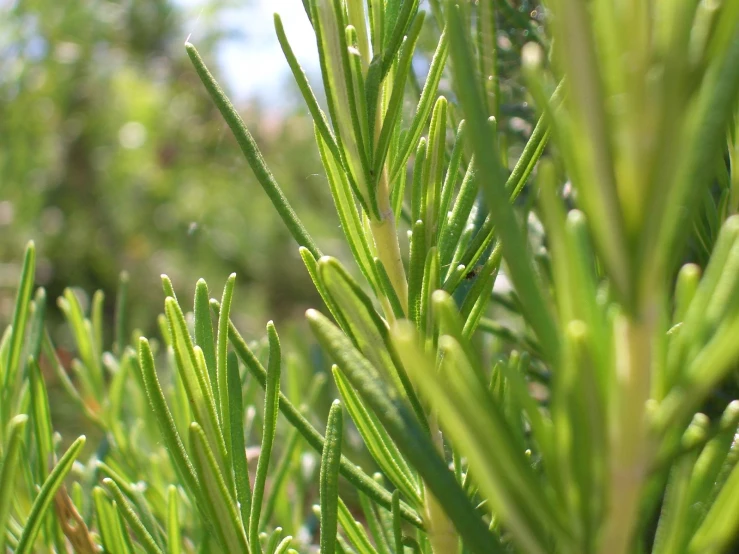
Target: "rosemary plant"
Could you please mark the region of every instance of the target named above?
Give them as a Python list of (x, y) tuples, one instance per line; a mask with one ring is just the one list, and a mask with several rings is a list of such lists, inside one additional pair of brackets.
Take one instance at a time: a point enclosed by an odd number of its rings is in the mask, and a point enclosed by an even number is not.
[[(264, 347), (247, 343), (229, 318), (235, 276), (229, 277), (220, 301), (210, 298), (206, 282), (197, 282), (192, 315), (186, 314), (166, 276), (160, 340), (133, 336), (135, 349), (128, 346), (124, 278), (111, 352), (103, 345), (102, 294), (94, 295), (88, 316), (71, 290), (59, 302), (78, 345), (73, 384), (58, 361), (44, 324), (45, 292), (33, 292), (34, 246), (27, 250), (14, 316), (0, 347), (1, 381), (0, 552), (241, 552), (277, 553), (312, 549), (286, 509), (276, 512), (286, 481), (305, 482), (290, 460), (309, 451), (320, 456), (317, 505), (320, 553), (620, 553), (696, 554), (734, 551), (739, 527), (739, 402), (715, 391), (736, 393), (739, 322), (739, 2), (549, 0), (540, 8), (546, 27), (538, 28), (507, 1), (431, 1), (427, 12), (414, 0), (303, 0), (316, 37), (325, 102), (321, 107), (276, 15), (275, 31), (314, 123), (317, 145), (352, 260), (323, 255), (269, 171), (252, 136), (191, 43), (185, 47), (197, 73), (230, 127), (251, 169), (297, 243), (308, 273), (325, 304), (305, 314), (341, 397), (331, 407), (324, 435), (308, 411), (321, 377), (308, 393), (281, 389), (283, 369), (293, 384), (309, 362), (286, 363), (275, 325), (269, 323)], [(517, 161), (508, 163), (498, 25), (511, 20), (524, 29), (520, 69), (540, 115)], [(104, 435), (87, 465), (73, 463), (82, 453), (83, 436), (64, 451), (52, 429), (45, 386), (39, 367), (42, 354), (81, 411)], [(414, 109), (405, 114), (416, 46), (425, 25), (438, 30), (436, 48)], [(344, 414), (348, 415), (381, 473), (370, 476), (346, 456)], [(257, 389), (264, 389), (257, 470), (248, 469)], [(451, 75), (448, 99), (439, 93), (443, 75)], [(504, 277), (513, 287), (506, 296), (496, 285)], [(358, 500), (364, 516), (351, 511)]]

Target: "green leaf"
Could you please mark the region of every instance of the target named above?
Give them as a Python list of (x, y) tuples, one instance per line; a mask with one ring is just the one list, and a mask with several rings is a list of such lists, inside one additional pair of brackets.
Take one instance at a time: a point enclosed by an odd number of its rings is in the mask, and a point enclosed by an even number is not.
[(336, 384), (342, 399), (363, 440), (370, 453), (388, 478), (395, 486), (401, 489), (413, 507), (418, 508), (423, 505), (420, 493), (415, 485), (417, 477), (410, 468), (400, 452), (374, 414), (365, 406), (344, 375), (337, 366), (333, 366), (332, 370)]
[[(342, 456), (340, 470), (342, 475), (354, 486), (369, 496), (379, 504), (389, 509), (391, 505), (391, 494), (385, 488), (380, 486), (344, 456)], [(321, 452), (323, 448), (324, 438), (307, 420), (293, 404), (280, 392), (279, 401), (279, 408), (288, 421), (303, 435), (309, 445), (317, 452)], [(229, 338), (237, 354), (252, 375), (262, 388), (266, 387), (267, 373), (234, 326), (230, 322), (229, 331)], [(422, 518), (412, 509), (402, 502), (401, 511), (404, 519), (419, 529), (423, 529)], [(210, 301), (214, 311), (218, 312), (219, 308), (217, 302)]]
[(321, 256), (320, 250), (308, 233), (268, 168), (255, 142), (243, 121), (207, 68), (194, 46), (187, 42), (185, 48), (202, 82), (230, 128), (255, 176), (264, 190), (267, 194), (288, 230), (299, 245), (308, 248), (317, 259)]
[[(343, 154), (344, 166), (355, 193), (365, 212), (381, 218), (375, 195), (375, 190), (367, 180), (369, 168), (366, 152), (358, 142), (361, 137), (359, 118), (356, 108), (356, 98), (351, 81), (345, 32), (344, 12), (340, 4), (331, 0), (312, 3), (312, 17), (319, 53), (319, 57), (329, 112), (335, 130), (340, 150)], [(314, 254), (317, 259), (321, 256)]]
[[(252, 552), (247, 545), (247, 538), (237, 510), (204, 431), (200, 425), (194, 422), (190, 426), (190, 442), (192, 446), (196, 469), (203, 493), (204, 507), (210, 518), (210, 522), (220, 542), (227, 552)], [(259, 542), (251, 544), (253, 548)]]
[(274, 550), (274, 554), (281, 554), (288, 551), (288, 549), (292, 541), (292, 536), (287, 536), (283, 538)]
[[(439, 337), (439, 346), (442, 357), (442, 372), (437, 372), (433, 363), (419, 347), (417, 334), (409, 324), (400, 322), (392, 329), (392, 337), (405, 364), (411, 372), (412, 378), (430, 404), (438, 410), (440, 423), (466, 458), (477, 483), (519, 545), (527, 552), (548, 552), (547, 538), (548, 532), (556, 532), (566, 544), (567, 535), (561, 528), (550, 499), (541, 493), (541, 483), (531, 469), (513, 436), (504, 415), (489, 394), (480, 372), (472, 367), (461, 345), (449, 335)], [(454, 515), (448, 503), (439, 498), (442, 506), (454, 522)], [(489, 440), (490, 435), (496, 437), (495, 443)]]
[(15, 551), (18, 554), (32, 554), (36, 537), (56, 493), (62, 485), (65, 478), (70, 471), (85, 442), (85, 436), (80, 436), (70, 446), (53, 469), (42, 486), (32, 505), (28, 518), (24, 524), (23, 531)]
[(101, 358), (104, 350), (103, 339), (103, 320), (104, 294), (102, 291), (98, 290), (93, 294), (90, 311), (90, 319), (92, 331), (91, 336), (94, 355), (97, 359)]
[(282, 527), (277, 527), (272, 533), (269, 537), (266, 545), (265, 552), (269, 554), (273, 553), (280, 539), (282, 531)]
[(411, 211), (412, 223), (421, 220), (423, 213), (423, 191), (425, 184), (423, 178), (423, 169), (425, 166), (425, 161), (428, 151), (427, 143), (425, 138), (421, 138), (418, 144), (416, 151), (411, 188)]
[[(510, 194), (512, 200), (518, 197), (542, 154), (547, 143), (550, 133), (550, 129), (543, 115), (538, 120), (531, 135), (528, 140), (512, 172), (506, 181), (505, 188)], [(552, 99), (553, 103), (557, 101), (561, 85), (556, 89)]]
[[(39, 365), (32, 356), (27, 363), (33, 426), (32, 438), (35, 443), (36, 454), (35, 458), (35, 483), (39, 485), (45, 481), (49, 474), (54, 453), (53, 432), (47, 391)], [(53, 515), (46, 520), (46, 532), (48, 537), (55, 537), (59, 542), (63, 542), (61, 530), (56, 519)]]
[[(280, 498), (285, 496), (282, 487), (288, 477), (295, 474), (291, 472), (293, 468), (301, 436), (297, 428), (292, 427), (287, 437), (282, 455), (271, 477), (271, 484), (268, 496), (262, 511), (262, 517), (263, 521), (269, 521), (274, 511), (275, 506)], [(313, 378), (309, 387), (306, 402), (301, 405), (301, 413), (308, 414), (309, 407), (313, 407), (316, 401), (322, 391), (327, 379), (325, 373), (316, 373)]]
[(363, 230), (356, 204), (344, 171), (332, 160), (327, 155), (325, 142), (317, 133), (316, 138), (323, 165), (325, 169), (331, 192), (343, 231), (354, 258), (358, 266), (367, 280), (373, 288), (377, 287), (378, 277), (373, 269), (372, 256), (370, 248)]
[(369, 134), (369, 124), (367, 118), (368, 113), (366, 103), (365, 84), (362, 65), (363, 65), (357, 42), (358, 41), (356, 28), (352, 26), (345, 27), (346, 53), (344, 60), (344, 69), (350, 89), (350, 106), (352, 110), (354, 132), (360, 152), (363, 168), (366, 173), (371, 171), (372, 158), (371, 145), (373, 141)]
[(395, 551), (396, 554), (403, 554), (404, 551), (402, 539), (402, 524), (399, 513), (399, 492), (397, 489), (393, 494), (392, 505), (393, 531)]
[(142, 337), (139, 343), (139, 362), (141, 367), (150, 408), (154, 413), (159, 426), (160, 432), (175, 469), (178, 475), (179, 481), (183, 483), (196, 505), (200, 505), (200, 486), (193, 466), (186, 451), (167, 403), (157, 376), (153, 356), (148, 341)]
[[(436, 49), (432, 58), (431, 64), (425, 84), (409, 130), (390, 171), (390, 182), (395, 182), (401, 172), (405, 170), (405, 166), (414, 148), (418, 143), (431, 112), (448, 54), (448, 36), (445, 28), (441, 35)], [(416, 164), (418, 164), (418, 158), (416, 158)]]
[(465, 297), (461, 310), (462, 317), (465, 321), (463, 336), (469, 339), (473, 334), (483, 314), (489, 303), (500, 265), (501, 259), (501, 247), (497, 245), (485, 263), (477, 274), (474, 284)]
[[(713, 162), (725, 139), (726, 123), (735, 107), (739, 91), (739, 29), (734, 25), (736, 13), (725, 13), (720, 18), (728, 30), (723, 48), (718, 48), (707, 62), (706, 72), (695, 93), (691, 112), (681, 117), (687, 120), (683, 132), (685, 137), (680, 148), (671, 158), (679, 162), (673, 173), (677, 176), (669, 191), (658, 191), (651, 195), (649, 206), (645, 209), (651, 216), (647, 218), (643, 236), (650, 242), (643, 244), (640, 250), (640, 263), (646, 266), (669, 270), (683, 251), (681, 247), (690, 228), (685, 222), (690, 221), (698, 205), (697, 196), (713, 173), (705, 170)], [(720, 8), (736, 12), (736, 6), (731, 3), (724, 3)], [(715, 36), (720, 34), (717, 30)]]
[(466, 541), (471, 551), (478, 553), (500, 551), (499, 543), (475, 513), (474, 508), (439, 455), (429, 437), (421, 428), (418, 422), (398, 400), (396, 394), (384, 384), (377, 374), (377, 370), (360, 354), (340, 331), (323, 316), (314, 310), (308, 310), (307, 315), (308, 321), (322, 346), (334, 357), (352, 384), (376, 414), (400, 450), (421, 475), (432, 493), (445, 508), (452, 521)]
[(85, 317), (78, 298), (71, 288), (66, 288), (63, 297), (58, 298), (58, 304), (65, 316), (74, 335), (80, 358), (84, 366), (84, 373), (77, 373), (87, 386), (82, 388), (86, 394), (100, 399), (104, 393), (104, 383), (100, 355), (95, 344), (91, 323)]
[(690, 525), (687, 519), (690, 514), (690, 500), (689, 487), (690, 475), (696, 456), (694, 455), (683, 456), (671, 469), (654, 544), (653, 554), (683, 554), (686, 550), (689, 538)]
[[(228, 325), (235, 282), (236, 274), (232, 273), (227, 280), (223, 291), (221, 303), (223, 309), (219, 315), (217, 331), (216, 376), (216, 389), (218, 393), (216, 397), (218, 406), (222, 430), (226, 444), (226, 450), (230, 458), (233, 454), (231, 426), (233, 421), (233, 414), (230, 408), (230, 402), (233, 394), (235, 393), (231, 387), (227, 364), (228, 360)], [(239, 405), (239, 417), (243, 420), (243, 411)], [(239, 388), (239, 404), (241, 405), (241, 392)], [(208, 316), (210, 319), (210, 307), (208, 301)], [(238, 365), (236, 369), (238, 375)]]
[(339, 497), (338, 504), (338, 520), (347, 537), (353, 546), (358, 550), (359, 554), (377, 554), (377, 551), (372, 544), (363, 527), (355, 520), (343, 501)]
[(423, 336), (433, 338), (433, 323), (431, 319), (431, 312), (430, 308), (431, 300), (431, 296), (435, 290), (439, 289), (441, 285), (440, 280), (440, 273), (438, 251), (435, 245), (428, 250), (424, 267), (424, 274), (420, 298), (419, 318), (417, 325)]
[(22, 444), (22, 435), (28, 420), (28, 415), (18, 415), (9, 421), (9, 434), (2, 463), (0, 467), (0, 528), (4, 530), (0, 535), (0, 551), (5, 551), (5, 531), (10, 513), (13, 500), (16, 483), (16, 475), (19, 464), (19, 460)]
[(317, 261), (307, 249), (301, 248), (299, 252), (314, 285), (319, 293), (330, 313), (340, 326), (349, 334), (349, 326), (345, 319), (343, 314), (336, 305), (332, 298), (325, 289), (318, 275)]
[(32, 412), (33, 430), (33, 438), (36, 448), (36, 483), (43, 483), (49, 474), (50, 469), (49, 465), (54, 451), (53, 440), (53, 433), (47, 391), (38, 363), (33, 358), (29, 358), (28, 362)]
[(463, 119), (458, 126), (451, 155), (444, 178), (444, 181), (441, 188), (441, 199), (439, 205), (439, 218), (435, 240), (439, 242), (443, 229), (447, 224), (449, 217), (449, 207), (451, 203), (453, 194), (456, 189), (456, 185), (465, 148), (465, 123)]
[(196, 289), (194, 303), (194, 320), (195, 344), (202, 349), (206, 364), (208, 380), (216, 405), (220, 405), (217, 375), (216, 360), (216, 350), (211, 318), (211, 313), (209, 307), (209, 293), (207, 284), (203, 279), (199, 279), (196, 285)]
[(408, 318), (417, 325), (420, 325), (422, 298), (422, 294), (425, 264), (427, 248), (426, 241), (425, 223), (421, 220), (417, 220), (413, 225), (410, 241), (409, 277), (408, 283), (409, 297)]
[(416, 44), (423, 24), (424, 17), (423, 12), (415, 20), (408, 37), (404, 40), (396, 73), (394, 77), (393, 88), (383, 122), (374, 157), (374, 165), (373, 169), (375, 179), (379, 179), (386, 159), (393, 131), (397, 128), (400, 118), (407, 78), (411, 65)]
[[(378, 511), (375, 504), (364, 495), (360, 493), (359, 498), (360, 505), (364, 516), (364, 525), (368, 528), (370, 536), (374, 544), (378, 554), (391, 554), (388, 531), (378, 516)], [(380, 481), (380, 474), (374, 474), (375, 480)]]
[(342, 318), (348, 326), (349, 336), (353, 337), (356, 345), (377, 367), (382, 368), (391, 379), (402, 389), (395, 365), (388, 350), (388, 333), (387, 326), (375, 309), (370, 299), (335, 258), (325, 256), (318, 261), (318, 274), (323, 287), (331, 297), (335, 305), (342, 314)]
[(242, 397), (242, 387), (239, 372), (238, 360), (229, 357), (227, 366), (228, 374), (228, 391), (230, 411), (231, 457), (237, 497), (242, 521), (245, 526), (249, 520), (249, 516), (251, 509), (251, 493), (245, 447), (244, 420), (244, 413)]
[(479, 4), (477, 15), (477, 26), (476, 41), (481, 91), (488, 107), (489, 114), (495, 117), (499, 117), (499, 107), (500, 99), (497, 46), (496, 19), (496, 5), (491, 2)]
[(719, 431), (706, 445), (701, 452), (696, 461), (690, 477), (690, 499), (691, 505), (709, 506), (712, 499), (711, 496), (715, 494), (721, 484), (720, 473), (736, 440), (737, 426), (739, 422), (739, 401), (735, 400), (727, 406), (722, 416), (719, 426)]
[(446, 214), (440, 213), (441, 204), (442, 182), (446, 151), (447, 111), (447, 100), (442, 96), (435, 103), (432, 115), (429, 134), (427, 155), (424, 161), (423, 170), (423, 191), (421, 200), (422, 212), (421, 217), (426, 225), (426, 240), (429, 245), (435, 241)]
[(121, 517), (115, 505), (101, 487), (94, 487), (92, 494), (97, 525), (105, 552), (112, 552), (124, 554), (133, 554), (134, 551), (128, 534), (121, 522)]
[(101, 429), (105, 429), (106, 425), (101, 420), (97, 413), (92, 410), (86, 403), (73, 384), (66, 369), (62, 365), (57, 355), (48, 333), (48, 330), (44, 330), (43, 351), (45, 357), (51, 364), (56, 376), (64, 389), (69, 396), (85, 415), (89, 419)]
[(399, 14), (394, 22), (386, 17), (385, 21), (387, 25), (385, 28), (387, 33), (384, 46), (382, 53), (382, 80), (387, 74), (401, 44), (404, 36), (412, 21), (415, 25), (414, 17), (418, 17), (418, 0), (401, 0), (401, 5)]
[(167, 490), (168, 498), (167, 527), (168, 536), (167, 539), (167, 550), (168, 554), (181, 554), (181, 524), (179, 516), (179, 509), (178, 490), (176, 486), (170, 485)]
[(378, 286), (382, 294), (384, 294), (388, 301), (391, 307), (393, 316), (397, 319), (401, 319), (405, 317), (404, 308), (396, 292), (393, 287), (389, 277), (380, 259), (376, 257), (372, 259), (378, 275)]
[(452, 270), (451, 259), (454, 252), (459, 243), (464, 228), (467, 224), (470, 214), (474, 205), (478, 190), (474, 158), (473, 156), (468, 166), (459, 191), (450, 214), (444, 217), (439, 238), (439, 245), (442, 267), (450, 266), (445, 280), (448, 280)]
[(266, 378), (265, 399), (261, 448), (256, 473), (249, 523), (249, 538), (252, 545), (258, 545), (260, 518), (270, 459), (276, 431), (276, 423), (280, 400), (280, 380), (282, 359), (280, 342), (274, 324), (270, 321), (267, 326), (267, 330), (269, 342), (269, 360)]
[(689, 553), (722, 552), (729, 546), (739, 530), (739, 520), (736, 516), (739, 511), (739, 464), (736, 464), (731, 472), (701, 525), (690, 542), (688, 550)]
[[(334, 135), (329, 128), (327, 120), (314, 95), (307, 78), (294, 53), (288, 42), (279, 14), (274, 13), (274, 23), (278, 40), (301, 93), (312, 117), (317, 133), (321, 138), (332, 155), (333, 159), (337, 164), (341, 165), (342, 161)], [(324, 160), (324, 166), (327, 164)]]
[(148, 554), (164, 554), (155, 540), (151, 535), (136, 513), (133, 507), (113, 479), (107, 478), (102, 481), (116, 501), (118, 510), (131, 528), (138, 539), (139, 543)]
[(204, 429), (214, 451), (219, 452), (218, 463), (223, 472), (229, 467), (225, 442), (219, 423), (215, 402), (201, 348), (193, 345), (181, 308), (174, 298), (169, 297), (165, 301), (165, 310), (167, 314), (175, 359), (190, 403), (193, 409), (197, 421)]
[(425, 422), (424, 412), (402, 365), (393, 351), (388, 335), (387, 325), (375, 310), (370, 299), (336, 259), (325, 256), (319, 261), (318, 270), (323, 286), (329, 294), (346, 322), (348, 335), (354, 338), (354, 343), (375, 366), (382, 369), (394, 384), (397, 390), (406, 396), (421, 421)]
[(160, 527), (154, 516), (147, 500), (144, 496), (141, 490), (131, 483), (129, 478), (125, 477), (103, 462), (98, 461), (97, 467), (103, 475), (106, 475), (116, 486), (134, 505), (130, 509), (137, 508), (141, 515), (137, 517), (140, 523), (160, 550), (164, 547), (164, 538)]
[(43, 288), (39, 287), (36, 292), (32, 305), (33, 309), (29, 325), (28, 340), (28, 346), (27, 350), (28, 356), (32, 357), (37, 360), (40, 358), (44, 335), (45, 328), (44, 327), (46, 312), (46, 292)]
[(10, 396), (15, 390), (17, 376), (29, 312), (29, 307), (35, 275), (35, 260), (36, 254), (34, 242), (29, 242), (25, 253), (13, 315), (7, 353), (2, 362), (4, 372), (2, 385), (3, 417), (0, 424), (4, 425), (9, 415), (9, 408), (12, 400)]
[(511, 278), (521, 299), (524, 315), (537, 334), (547, 359), (556, 361), (559, 350), (559, 340), (556, 327), (531, 261), (531, 257), (521, 254), (527, 251), (527, 245), (511, 206), (504, 185), (504, 172), (499, 159), (497, 140), (487, 122), (487, 114), (475, 82), (474, 69), (469, 65), (472, 59), (465, 29), (457, 6), (448, 0), (447, 13), (450, 35), (450, 50), (454, 63), (455, 75), (459, 87), (461, 103), (464, 109), (470, 137), (479, 167), (478, 177), (487, 197), (488, 208), (495, 221), (502, 244), (503, 256), (507, 263)]
[(320, 477), (320, 506), (321, 510), (320, 527), (320, 552), (327, 554), (334, 554), (336, 547), (336, 540), (338, 524), (338, 484), (343, 428), (343, 420), (341, 406), (338, 401), (334, 401), (329, 412), (324, 445), (321, 458)]

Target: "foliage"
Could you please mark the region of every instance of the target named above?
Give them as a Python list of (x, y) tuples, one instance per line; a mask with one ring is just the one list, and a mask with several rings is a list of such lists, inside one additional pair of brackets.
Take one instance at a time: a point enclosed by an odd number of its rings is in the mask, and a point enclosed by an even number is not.
[[(240, 276), (236, 299), (241, 324), (258, 333), (266, 313), (282, 322), (316, 300), (308, 278), (288, 280), (285, 275), (300, 273), (302, 264), (287, 235), (271, 216), (269, 202), (259, 191), (219, 115), (194, 75), (181, 44), (192, 30), (206, 53), (212, 53), (236, 31), (222, 16), (232, 0), (207, 1), (193, 14), (171, 0), (102, 1), (94, 0), (67, 5), (53, 0), (10, 1), (0, 20), (0, 256), (4, 263), (20, 260), (26, 241), (34, 239), (38, 253), (38, 281), (54, 299), (72, 284), (82, 291), (114, 291), (120, 270), (126, 270), (135, 284), (155, 283), (162, 272), (184, 286), (191, 270), (214, 283), (235, 270)], [(336, 216), (323, 206), (331, 201), (317, 173), (321, 164), (312, 139), (312, 127), (299, 110), (291, 109), (279, 117), (266, 113), (254, 102), (240, 107), (261, 143), (263, 151), (315, 232), (327, 239), (335, 234)], [(160, 300), (155, 287), (144, 287), (131, 299), (131, 323), (153, 333)], [(10, 267), (0, 275), (2, 311), (12, 302), (15, 269)], [(57, 328), (62, 315), (52, 306), (47, 316), (59, 347), (69, 349), (71, 342)], [(105, 314), (113, 313), (113, 294), (107, 294)]]
[[(76, 384), (55, 364), (72, 398), (105, 435), (89, 465), (72, 466), (83, 443), (79, 438), (51, 469), (57, 450), (37, 361), (42, 350), (53, 363), (55, 354), (43, 327), (45, 292), (32, 293), (35, 249), (29, 246), (12, 323), (2, 340), (2, 455), (0, 519), (13, 552), (37, 545), (117, 552), (279, 552), (310, 549), (311, 539), (284, 537), (276, 522), (297, 530), (287, 513), (310, 495), (298, 496), (278, 520), (267, 508), (287, 498), (278, 485), (305, 477), (288, 462), (273, 463), (274, 447), (281, 445), (284, 460), (309, 449), (321, 455), (317, 497), (321, 553), (596, 552), (731, 552), (739, 526), (738, 401), (724, 402), (721, 416), (709, 417), (715, 389), (730, 393), (739, 354), (739, 229), (735, 115), (739, 99), (739, 3), (646, 2), (627, 6), (611, 0), (545, 2), (548, 40), (535, 30), (521, 54), (529, 91), (543, 114), (510, 171), (501, 144), (496, 24), (509, 12), (490, 3), (430, 2), (441, 33), (416, 109), (404, 117), (403, 108), (413, 55), (426, 15), (416, 1), (305, 0), (304, 5), (316, 33), (327, 109), (318, 103), (275, 16), (277, 33), (314, 122), (316, 141), (356, 272), (321, 251), (266, 164), (256, 142), (191, 43), (185, 46), (195, 70), (226, 121), (252, 170), (294, 240), (327, 311), (307, 310), (307, 322), (325, 354), (342, 401), (332, 404), (323, 436), (300, 406), (314, 395), (296, 382), (310, 362), (286, 363), (275, 325), (269, 322), (264, 355), (245, 341), (231, 319), (234, 277), (229, 278), (220, 301), (211, 298), (204, 280), (197, 283), (192, 316), (185, 313), (169, 278), (163, 278), (165, 309), (159, 320), (161, 342), (135, 335), (136, 350), (126, 346), (125, 302), (120, 302), (116, 343), (105, 354), (100, 299), (86, 317), (71, 291), (60, 302), (77, 342)], [(344, 410), (382, 473), (371, 477), (346, 457)], [(253, 481), (249, 479), (248, 458), (256, 384), (264, 391), (259, 454)], [(453, 103), (437, 93), (447, 62), (451, 64)], [(80, 513), (73, 528), (60, 508), (50, 512), (50, 497)], [(76, 480), (68, 503), (60, 483), (71, 471)], [(364, 521), (357, 521), (347, 501), (357, 494)], [(506, 295), (495, 285), (505, 277), (513, 287)], [(283, 365), (287, 368), (289, 390), (281, 391)], [(280, 412), (292, 429), (276, 425)], [(696, 256), (704, 267), (681, 260)]]

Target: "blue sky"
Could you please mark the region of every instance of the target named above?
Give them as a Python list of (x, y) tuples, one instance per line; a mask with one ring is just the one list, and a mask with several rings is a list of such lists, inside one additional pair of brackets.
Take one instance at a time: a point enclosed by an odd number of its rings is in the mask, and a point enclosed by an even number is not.
[[(309, 76), (318, 74), (318, 59), (314, 36), (300, 0), (244, 0), (242, 8), (230, 8), (223, 13), (224, 25), (242, 32), (243, 39), (225, 41), (217, 52), (220, 69), (235, 100), (244, 100), (251, 97), (257, 97), (265, 103), (278, 105), (295, 96), (297, 90), (292, 84), (288, 67), (276, 37), (273, 24), (273, 13), (279, 13), (292, 47)], [(184, 29), (192, 33), (192, 40), (197, 46), (198, 16), (203, 0), (178, 0), (186, 9), (187, 18)]]

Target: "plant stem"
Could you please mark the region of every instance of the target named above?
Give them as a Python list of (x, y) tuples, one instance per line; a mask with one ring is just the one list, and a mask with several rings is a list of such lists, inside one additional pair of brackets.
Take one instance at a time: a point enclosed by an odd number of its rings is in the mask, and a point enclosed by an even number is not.
[[(453, 554), (459, 552), (459, 538), (453, 524), (452, 524), (442, 506), (424, 483), (425, 515), (427, 520), (428, 536), (434, 553)], [(436, 416), (431, 416), (429, 419), (432, 440), (439, 451), (443, 456), (443, 438), (438, 426), (438, 422)]]
[(609, 512), (600, 550), (604, 554), (625, 554), (632, 551), (633, 537), (640, 514), (639, 505), (652, 454), (649, 442), (646, 407), (650, 392), (650, 367), (652, 359), (652, 340), (657, 310), (650, 304), (636, 316), (618, 316), (615, 325), (615, 398), (612, 408), (614, 416), (610, 433), (611, 449), (610, 461)]
[(377, 255), (385, 268), (391, 283), (403, 307), (407, 312), (408, 306), (408, 286), (405, 271), (401, 257), (395, 219), (390, 203), (387, 174), (387, 169), (383, 167), (383, 172), (378, 184), (377, 199), (382, 219), (378, 220), (370, 218), (371, 229), (377, 251)]

